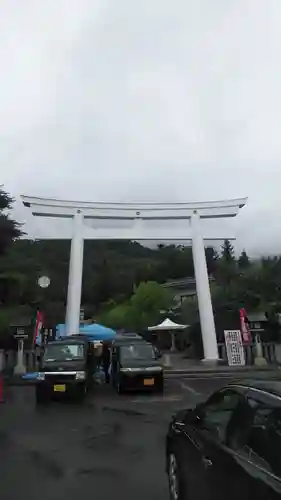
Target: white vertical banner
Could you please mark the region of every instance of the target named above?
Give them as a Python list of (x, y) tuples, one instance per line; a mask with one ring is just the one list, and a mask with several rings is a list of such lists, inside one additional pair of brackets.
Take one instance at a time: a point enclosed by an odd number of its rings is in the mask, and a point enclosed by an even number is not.
[(240, 330), (225, 330), (224, 332), (226, 349), (228, 362), (228, 366), (245, 366), (245, 357), (242, 339), (241, 332)]

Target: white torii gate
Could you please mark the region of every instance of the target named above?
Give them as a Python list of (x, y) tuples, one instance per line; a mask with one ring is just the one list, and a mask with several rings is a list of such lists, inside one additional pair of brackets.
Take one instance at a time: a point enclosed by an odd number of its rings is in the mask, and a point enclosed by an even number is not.
[[(239, 211), (247, 202), (247, 198), (220, 201), (189, 203), (127, 203), (79, 202), (26, 196), (22, 195), (21, 198), (24, 206), (31, 209), (33, 216), (63, 218), (73, 218), (73, 233), (71, 243), (66, 318), (66, 330), (69, 335), (79, 332), (83, 262), (84, 239), (109, 240), (160, 240), (189, 241), (192, 245), (192, 249), (201, 327), (205, 361), (214, 361), (218, 359), (218, 354), (215, 327), (205, 253), (204, 239), (200, 227), (200, 219), (206, 219), (235, 217)], [(186, 230), (180, 231), (176, 228), (165, 230), (145, 227), (145, 221), (153, 221), (162, 220), (189, 220), (191, 227), (191, 237), (186, 237)], [(127, 228), (89, 228), (93, 219), (120, 221), (131, 221), (133, 227)], [(211, 238), (212, 240), (236, 239), (232, 237)]]

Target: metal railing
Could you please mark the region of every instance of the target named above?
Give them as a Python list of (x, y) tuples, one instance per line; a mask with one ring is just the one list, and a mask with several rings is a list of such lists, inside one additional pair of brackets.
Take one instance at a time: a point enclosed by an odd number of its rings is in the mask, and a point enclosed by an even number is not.
[[(13, 373), (14, 368), (16, 364), (17, 354), (15, 351), (8, 351), (0, 350), (0, 371), (3, 371), (7, 373)], [(37, 370), (38, 362), (38, 354), (32, 350), (25, 350), (24, 353), (24, 363), (27, 372), (32, 372)], [(273, 342), (262, 343), (263, 355), (264, 357), (269, 364), (277, 364), (276, 346), (277, 345)], [(253, 365), (255, 357), (255, 344), (251, 344), (244, 346), (245, 360), (247, 365)], [(218, 343), (219, 357), (227, 363), (227, 358), (226, 347), (224, 343)]]
[[(277, 364), (276, 349), (276, 344), (273, 342), (262, 343), (263, 356), (269, 364)], [(256, 347), (254, 343), (248, 345), (244, 345), (244, 349), (245, 359), (246, 365), (253, 365), (255, 357), (255, 351)], [(218, 345), (219, 355), (221, 359), (227, 361), (227, 356), (225, 343), (219, 343)]]
[[(2, 366), (2, 370), (7, 373), (12, 373), (16, 364), (17, 358), (17, 353), (14, 351), (8, 351), (0, 350), (0, 365)], [(28, 372), (36, 371), (37, 367), (37, 354), (32, 350), (25, 350), (24, 353), (24, 364)]]

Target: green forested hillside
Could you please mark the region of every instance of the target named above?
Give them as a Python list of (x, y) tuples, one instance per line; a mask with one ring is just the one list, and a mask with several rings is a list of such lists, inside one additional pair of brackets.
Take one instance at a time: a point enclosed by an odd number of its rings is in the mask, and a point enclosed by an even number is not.
[[(102, 242), (98, 241), (86, 241), (84, 251), (84, 267), (82, 301), (86, 317), (94, 317), (112, 326), (144, 327), (158, 318), (160, 309), (173, 310), (172, 296), (168, 296), (161, 292), (157, 284), (170, 280), (194, 276), (192, 253), (191, 249), (178, 245), (160, 245), (155, 249), (147, 248), (135, 242), (125, 241)], [(8, 216), (12, 201), (10, 197), (0, 189), (0, 331), (6, 331), (7, 325), (16, 315), (33, 314), (37, 307), (42, 307), (46, 311), (49, 324), (64, 321), (69, 265), (70, 241), (60, 240), (35, 241), (19, 239), (21, 228)], [(218, 255), (213, 248), (205, 249), (209, 274), (214, 278), (211, 289), (215, 318), (239, 317), (239, 308), (244, 307), (248, 310), (265, 310), (271, 318), (281, 311), (281, 258), (277, 256), (254, 262), (250, 260), (245, 251), (236, 259), (230, 241), (225, 241)], [(198, 323), (198, 313), (196, 300), (190, 301), (186, 300), (178, 314), (178, 319), (188, 324)], [(48, 289), (41, 290), (36, 282), (41, 275), (48, 275), (52, 281)]]

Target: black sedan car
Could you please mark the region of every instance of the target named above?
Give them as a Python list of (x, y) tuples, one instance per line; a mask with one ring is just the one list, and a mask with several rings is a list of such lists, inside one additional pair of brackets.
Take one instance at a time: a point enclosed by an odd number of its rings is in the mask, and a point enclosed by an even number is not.
[(215, 393), (205, 402), (190, 410), (183, 410), (173, 417), (169, 427), (166, 442), (166, 468), (168, 476), (171, 500), (270, 500), (281, 499), (281, 382), (256, 380), (232, 383)]

